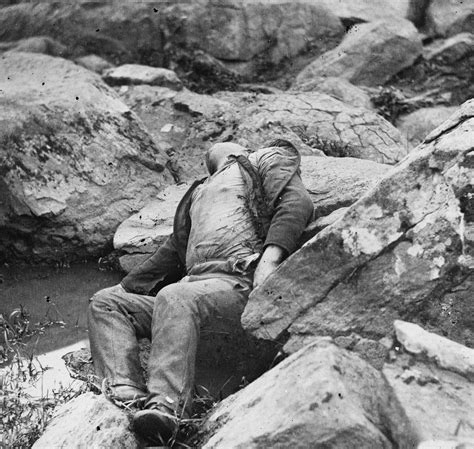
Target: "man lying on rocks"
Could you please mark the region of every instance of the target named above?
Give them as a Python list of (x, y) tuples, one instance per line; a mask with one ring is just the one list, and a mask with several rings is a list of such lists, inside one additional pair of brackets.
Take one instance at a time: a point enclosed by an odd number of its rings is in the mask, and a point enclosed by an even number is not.
[[(208, 150), (205, 161), (210, 176), (193, 184), (179, 204), (175, 215), (173, 233), (151, 257), (131, 271), (120, 284), (100, 291), (92, 297), (89, 309), (89, 330), (91, 350), (97, 375), (108, 380), (114, 397), (123, 401), (139, 398), (145, 399), (144, 409), (136, 413), (133, 420), (135, 430), (150, 441), (166, 443), (177, 429), (176, 416), (189, 416), (194, 378), (195, 361), (201, 326), (222, 319), (230, 319), (238, 323), (251, 290), (261, 284), (296, 247), (298, 241), (313, 213), (312, 202), (301, 180), (299, 172), (300, 156), (290, 141), (277, 140), (267, 147), (250, 154), (245, 148), (233, 143), (217, 143)], [(138, 342), (139, 338), (151, 338), (151, 351), (148, 364), (149, 381), (145, 384), (139, 358)]]

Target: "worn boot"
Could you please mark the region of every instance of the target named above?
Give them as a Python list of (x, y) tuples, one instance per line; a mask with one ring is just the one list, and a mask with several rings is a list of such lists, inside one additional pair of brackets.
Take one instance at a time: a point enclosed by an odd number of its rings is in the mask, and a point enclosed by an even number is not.
[(168, 445), (169, 441), (176, 435), (178, 428), (178, 422), (176, 418), (168, 408), (161, 404), (157, 403), (150, 403), (145, 409), (138, 412), (134, 415), (133, 422), (133, 427), (136, 432), (147, 440), (152, 443), (157, 443), (163, 445)]

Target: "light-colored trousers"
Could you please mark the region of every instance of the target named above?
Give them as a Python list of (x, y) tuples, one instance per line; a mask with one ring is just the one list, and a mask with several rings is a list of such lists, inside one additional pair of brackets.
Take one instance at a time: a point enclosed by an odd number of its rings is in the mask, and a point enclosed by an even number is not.
[[(88, 313), (90, 346), (96, 372), (98, 376), (109, 379), (111, 386), (122, 384), (133, 386), (148, 392), (150, 401), (160, 403), (177, 412), (181, 413), (183, 409), (188, 415), (191, 409), (192, 393), (194, 382), (195, 362), (201, 327), (211, 324), (217, 320), (227, 320), (234, 326), (240, 326), (240, 317), (243, 311), (251, 289), (248, 280), (228, 275), (217, 276), (212, 277), (200, 276), (187, 276), (180, 282), (166, 286), (155, 297), (136, 294), (127, 292), (119, 285), (101, 290), (91, 298)], [(146, 386), (139, 358), (138, 338), (151, 338), (151, 351), (148, 364), (149, 378)]]

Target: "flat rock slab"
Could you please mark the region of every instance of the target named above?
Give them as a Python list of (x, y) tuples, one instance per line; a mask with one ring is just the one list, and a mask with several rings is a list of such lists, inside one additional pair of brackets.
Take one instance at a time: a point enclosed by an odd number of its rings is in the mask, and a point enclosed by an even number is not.
[(32, 447), (36, 449), (65, 448), (107, 448), (128, 449), (141, 448), (142, 446), (130, 429), (130, 420), (125, 412), (100, 395), (95, 395), (91, 393), (86, 393), (70, 401), (62, 406), (56, 411), (52, 420), (47, 426), (45, 431)]
[(180, 90), (183, 86), (181, 81), (173, 70), (136, 64), (127, 64), (109, 69), (103, 75), (103, 79), (110, 85), (116, 85), (145, 84), (166, 87), (176, 90)]
[(210, 416), (204, 426), (205, 440), (203, 448), (262, 448), (278, 447), (347, 449), (357, 447), (371, 448), (414, 447), (410, 445), (412, 435), (406, 418), (381, 374), (356, 355), (327, 342), (318, 342), (309, 345), (289, 357), (242, 390), (221, 402)]
[[(383, 373), (404, 410), (420, 442), (458, 440), (459, 445), (463, 439), (474, 439), (474, 431), (472, 427), (472, 418), (474, 411), (474, 391), (473, 384), (464, 377), (449, 371), (438, 368), (432, 364), (404, 356), (399, 356), (394, 362), (384, 364)], [(420, 446), (432, 448), (439, 446)]]
[(400, 320), (395, 320), (394, 325), (397, 339), (409, 353), (426, 357), (431, 360), (441, 368), (458, 373), (462, 375), (471, 381), (474, 381), (474, 349), (472, 349), (441, 336), (428, 332), (418, 325)]
[(379, 21), (356, 25), (349, 31), (344, 39), (337, 47), (322, 55), (305, 68), (297, 77), (293, 85), (294, 89), (315, 77), (328, 76), (338, 76), (344, 78), (357, 85), (375, 86), (383, 84), (402, 69), (410, 66), (422, 52), (422, 41), (414, 25), (409, 20), (393, 18), (385, 21)]
[(116, 228), (123, 218), (138, 210), (173, 180), (166, 166), (168, 157), (156, 147), (140, 120), (97, 75), (69, 61), (40, 54), (8, 52), (0, 56), (0, 90), (0, 158), (2, 170), (0, 185), (0, 253), (10, 261), (19, 258), (32, 262), (65, 259), (80, 260), (86, 257), (102, 254), (106, 245), (110, 243)]
[(301, 174), (303, 182), (310, 194), (315, 210), (315, 218), (325, 216), (340, 208), (351, 205), (365, 194), (368, 190), (376, 185), (377, 181), (387, 174), (391, 166), (370, 161), (348, 157), (339, 158), (335, 157), (321, 157), (303, 156), (301, 162)]
[(379, 181), (377, 185), (347, 210), (343, 217), (324, 229), (291, 256), (259, 287), (253, 291), (242, 317), (243, 326), (259, 338), (276, 339), (287, 330), (291, 336), (328, 335), (335, 337), (355, 332), (364, 337), (375, 339), (391, 334), (393, 320), (400, 319), (426, 323), (431, 329), (469, 346), (474, 345), (472, 322), (472, 275), (474, 271), (474, 205), (472, 200), (474, 124), (474, 101), (468, 101), (446, 122), (431, 133), (423, 143)]

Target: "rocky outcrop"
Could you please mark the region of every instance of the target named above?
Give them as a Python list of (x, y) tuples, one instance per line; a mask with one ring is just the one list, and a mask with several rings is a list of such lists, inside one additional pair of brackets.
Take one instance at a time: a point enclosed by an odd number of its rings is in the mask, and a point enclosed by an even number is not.
[[(397, 321), (395, 325), (398, 343), (397, 352), (392, 351), (391, 361), (383, 366), (383, 373), (407, 415), (420, 443), (420, 448), (447, 447), (471, 447), (474, 437), (474, 432), (470, 418), (473, 412), (474, 392), (472, 381), (472, 365), (474, 351), (440, 336), (430, 333), (411, 323)], [(451, 446), (440, 446), (437, 441), (451, 442)]]
[(242, 92), (220, 92), (212, 96), (196, 94), (185, 90), (178, 92), (145, 86), (131, 86), (121, 93), (123, 99), (142, 119), (150, 130), (157, 145), (169, 154), (176, 169), (176, 181), (184, 181), (206, 174), (202, 155), (212, 142), (230, 140), (252, 149), (260, 148), (277, 137), (283, 137), (293, 142), (303, 154), (325, 154), (331, 156), (345, 156), (370, 160), (381, 163), (393, 164), (405, 156), (408, 150), (402, 135), (389, 123), (373, 112), (360, 108), (351, 107), (327, 95), (315, 92), (291, 92), (275, 94), (258, 94)]
[(308, 42), (342, 37), (344, 29), (339, 19), (323, 5), (317, 2), (300, 1), (271, 3), (260, 0), (217, 3), (210, 1), (206, 1), (175, 5), (165, 10), (165, 33), (169, 42), (190, 47), (197, 47), (224, 62), (228, 62), (228, 67), (240, 73), (250, 73), (258, 71), (258, 65), (271, 63), (275, 64), (286, 58), (291, 58), (308, 48)]
[(436, 106), (438, 107), (422, 108), (404, 116), (400, 117), (397, 121), (397, 127), (410, 143), (413, 146), (420, 144), (429, 133), (448, 119), (457, 109), (457, 107), (450, 107)]
[(167, 157), (157, 149), (140, 121), (95, 74), (68, 61), (43, 55), (8, 52), (0, 60), (1, 71), (7, 76), (1, 81), (0, 136), (0, 163), (2, 178), (0, 182), (0, 254), (9, 260), (20, 258), (33, 261), (63, 258), (75, 260), (103, 253), (105, 245), (110, 244), (116, 226), (127, 216), (140, 208), (172, 180), (166, 167)]
[(67, 47), (72, 57), (78, 57), (93, 53), (115, 63), (139, 62), (144, 64), (159, 65), (163, 64), (163, 42), (161, 28), (161, 14), (156, 5), (148, 3), (118, 3), (114, 2), (92, 3), (85, 2), (67, 3), (40, 2), (34, 3), (26, 2), (0, 9), (0, 41), (12, 41), (35, 36), (48, 36), (58, 40)]
[(472, 135), (474, 127), (474, 101), (468, 101), (450, 119), (431, 133), (424, 142), (392, 170), (371, 190), (346, 211), (343, 217), (323, 230), (289, 258), (252, 294), (242, 317), (243, 326), (260, 338), (275, 339), (288, 330), (290, 337), (317, 335), (347, 335), (352, 332), (371, 339), (379, 339), (391, 332), (391, 324), (394, 319), (409, 317), (411, 321), (423, 322), (430, 328), (470, 346), (474, 344), (471, 321), (472, 307), (469, 296), (474, 270), (472, 180), (473, 174)]
[(347, 104), (355, 107), (359, 107), (367, 109), (373, 109), (369, 95), (361, 89), (355, 86), (345, 79), (336, 77), (316, 77), (307, 82), (302, 84), (297, 87), (297, 90), (301, 92), (312, 92), (310, 91), (325, 93)]
[(128, 64), (107, 70), (103, 75), (103, 79), (110, 85), (129, 85), (146, 84), (167, 87), (176, 90), (181, 90), (183, 86), (181, 81), (176, 74), (176, 73), (171, 70), (136, 64)]
[(457, 0), (432, 0), (426, 14), (426, 27), (430, 33), (435, 35), (450, 36), (463, 32), (471, 32), (474, 28), (474, 5), (471, 1)]
[(35, 442), (32, 447), (38, 449), (82, 447), (95, 448), (139, 449), (142, 445), (130, 428), (130, 420), (125, 412), (100, 395), (95, 395), (91, 393), (86, 393), (70, 401), (59, 408), (40, 439)]
[(357, 356), (330, 343), (322, 340), (305, 347), (285, 360), (238, 393), (222, 401), (212, 413), (205, 424), (204, 430), (207, 437), (203, 444), (204, 448), (220, 448), (224, 447), (243, 448), (293, 447), (303, 448), (312, 447), (335, 448), (340, 449), (358, 447), (371, 448), (414, 447), (409, 423), (382, 375)]
[(338, 76), (346, 79), (354, 84), (372, 86), (383, 84), (394, 75), (404, 68), (410, 66), (421, 53), (422, 49), (421, 38), (413, 24), (407, 20), (394, 18), (386, 21), (378, 21), (354, 26), (349, 32), (339, 46), (319, 57), (306, 67), (297, 77), (292, 87), (296, 88), (316, 77), (327, 76)]

